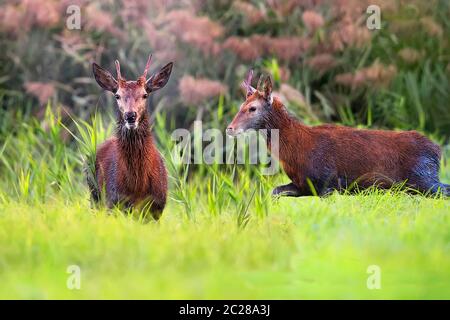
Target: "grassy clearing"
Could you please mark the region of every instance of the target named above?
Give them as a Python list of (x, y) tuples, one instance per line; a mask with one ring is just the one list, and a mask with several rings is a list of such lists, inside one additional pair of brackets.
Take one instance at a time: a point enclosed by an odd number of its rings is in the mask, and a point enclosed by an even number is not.
[[(189, 178), (185, 167), (176, 165), (166, 153), (166, 162), (171, 175), (170, 200), (160, 223), (143, 224), (119, 212), (91, 209), (81, 169), (84, 151), (90, 153), (111, 129), (81, 123), (73, 131), (80, 139), (75, 146), (67, 146), (60, 137), (64, 129), (56, 115), (48, 113), (45, 125), (31, 122), (10, 133), (5, 139), (0, 150), (1, 177), (0, 188), (0, 298), (290, 298), (450, 298), (450, 201), (375, 190), (352, 196), (334, 194), (326, 198), (307, 197), (274, 200), (270, 198), (270, 189), (287, 179), (282, 175), (271, 177), (258, 176), (258, 169), (244, 166), (220, 168), (213, 166), (199, 166)], [(81, 267), (81, 290), (69, 290), (66, 285), (69, 275), (66, 270), (71, 264)], [(370, 264), (381, 267), (381, 290), (369, 290), (366, 285)], [(171, 150), (172, 146), (161, 121), (157, 120), (155, 129), (163, 150)], [(450, 181), (450, 167), (443, 162), (443, 181)]]
[[(61, 197), (44, 204), (32, 205), (14, 201), (0, 204), (0, 298), (269, 298), (273, 299), (324, 298), (448, 298), (450, 294), (450, 231), (450, 202), (440, 199), (428, 199), (406, 195), (374, 192), (368, 195), (350, 196), (333, 195), (327, 198), (282, 199), (270, 205), (270, 214), (262, 219), (255, 216), (253, 205), (249, 209), (251, 218), (245, 228), (238, 227), (236, 213), (228, 209), (219, 216), (211, 216), (202, 195), (195, 199), (196, 219), (187, 219), (182, 206), (171, 202), (160, 222), (143, 225), (128, 217), (90, 209), (86, 200), (82, 198), (68, 203)], [(80, 265), (82, 275), (81, 290), (69, 290), (66, 286), (68, 265)], [(381, 269), (381, 290), (368, 290), (366, 286), (368, 265), (378, 265)]]

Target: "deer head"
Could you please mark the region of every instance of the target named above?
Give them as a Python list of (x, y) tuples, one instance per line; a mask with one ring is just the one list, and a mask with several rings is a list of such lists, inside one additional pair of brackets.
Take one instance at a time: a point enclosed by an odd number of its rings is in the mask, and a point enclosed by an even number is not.
[(253, 74), (251, 69), (246, 78), (240, 86), (246, 91), (246, 100), (240, 107), (238, 112), (226, 130), (229, 135), (234, 136), (244, 132), (247, 130), (252, 129), (256, 130), (265, 128), (272, 104), (273, 100), (272, 93), (272, 82), (270, 76), (265, 78), (261, 91), (260, 89), (262, 80), (261, 76), (258, 82), (257, 88), (252, 87), (251, 82)]
[(120, 121), (124, 123), (126, 128), (131, 130), (137, 128), (140, 120), (146, 112), (146, 101), (149, 95), (153, 92), (164, 87), (169, 79), (173, 65), (172, 61), (147, 79), (147, 75), (150, 65), (151, 59), (150, 55), (143, 73), (136, 81), (126, 81), (121, 75), (120, 64), (116, 59), (115, 63), (116, 67), (117, 79), (112, 76), (112, 74), (95, 63), (93, 63), (93, 70), (94, 76), (98, 84), (105, 90), (112, 92), (116, 99), (119, 111)]

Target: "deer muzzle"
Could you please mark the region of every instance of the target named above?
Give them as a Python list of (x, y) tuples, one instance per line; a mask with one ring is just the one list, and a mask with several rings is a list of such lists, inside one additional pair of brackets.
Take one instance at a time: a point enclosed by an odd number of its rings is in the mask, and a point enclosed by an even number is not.
[(133, 129), (137, 127), (137, 113), (135, 112), (127, 112), (124, 114), (125, 126), (129, 129)]

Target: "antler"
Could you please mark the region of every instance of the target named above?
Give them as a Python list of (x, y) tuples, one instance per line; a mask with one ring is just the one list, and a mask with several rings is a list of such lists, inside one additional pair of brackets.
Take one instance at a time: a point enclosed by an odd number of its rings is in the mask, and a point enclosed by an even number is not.
[(242, 86), (246, 91), (246, 95), (248, 96), (254, 92), (254, 88), (251, 86), (251, 82), (253, 77), (253, 69), (250, 69), (245, 80), (243, 81)]
[(120, 69), (120, 64), (118, 60), (115, 60), (115, 63), (118, 81), (121, 80), (122, 80)]
[(143, 78), (146, 79), (147, 74), (150, 67), (151, 57), (152, 59), (152, 54), (150, 54), (147, 61), (146, 66), (142, 75)]
[(246, 81), (245, 79), (246, 84), (251, 86), (251, 82), (253, 77), (253, 69), (250, 69), (247, 75)]

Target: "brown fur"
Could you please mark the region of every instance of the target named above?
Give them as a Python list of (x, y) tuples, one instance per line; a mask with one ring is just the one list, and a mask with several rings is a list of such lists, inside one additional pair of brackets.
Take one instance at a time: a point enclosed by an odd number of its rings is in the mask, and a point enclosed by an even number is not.
[(173, 64), (169, 63), (147, 80), (146, 79), (150, 64), (150, 55), (143, 75), (135, 81), (127, 81), (121, 77), (120, 64), (116, 60), (117, 80), (107, 71), (94, 63), (93, 68), (95, 79), (102, 88), (113, 93), (116, 98), (118, 106), (117, 117), (117, 128), (115, 136), (107, 140), (98, 147), (95, 166), (95, 182), (88, 178), (88, 182), (93, 200), (98, 202), (102, 195), (106, 195), (106, 202), (110, 208), (117, 205), (135, 209), (145, 216), (149, 212), (155, 219), (159, 219), (166, 204), (167, 192), (167, 172), (162, 158), (153, 141), (149, 121), (149, 116), (146, 106), (147, 97), (151, 93), (165, 86), (170, 76)]
[(111, 206), (121, 203), (126, 206), (141, 207), (150, 206), (150, 210), (154, 218), (158, 219), (163, 211), (166, 202), (167, 192), (167, 173), (162, 159), (159, 152), (153, 142), (153, 138), (148, 127), (144, 129), (136, 135), (128, 136), (120, 124), (116, 136), (109, 139), (99, 146), (97, 153), (96, 167), (98, 186), (106, 191), (108, 205)]
[[(275, 189), (273, 194), (283, 194), (292, 196), (309, 195), (313, 193), (309, 184), (309, 180), (318, 194), (325, 194), (333, 190), (343, 190), (354, 184), (363, 189), (375, 185), (386, 189), (397, 183), (405, 182), (407, 186), (425, 192), (450, 194), (449, 186), (440, 182), (438, 176), (441, 153), (439, 147), (424, 136), (415, 131), (366, 130), (328, 124), (311, 127), (303, 124), (290, 115), (279, 99), (272, 97), (269, 89), (267, 93), (256, 91), (249, 95), (227, 130), (231, 133), (244, 131), (248, 129), (279, 129), (279, 161), (292, 183)], [(253, 106), (253, 112), (249, 111)]]

